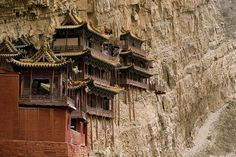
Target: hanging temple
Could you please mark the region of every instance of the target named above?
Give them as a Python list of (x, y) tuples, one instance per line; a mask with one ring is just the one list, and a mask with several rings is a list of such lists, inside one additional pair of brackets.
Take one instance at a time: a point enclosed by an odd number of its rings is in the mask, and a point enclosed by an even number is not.
[[(135, 120), (135, 101), (140, 93), (147, 90), (151, 90), (158, 94), (165, 94), (165, 87), (151, 82), (152, 74), (149, 69), (152, 68), (152, 60), (148, 58), (145, 51), (140, 48), (145, 41), (130, 31), (125, 31), (115, 43), (110, 41), (110, 35), (101, 32), (89, 23), (81, 20), (75, 15), (68, 13), (59, 27), (57, 27), (51, 44), (47, 38), (42, 39), (42, 43), (39, 49), (32, 43), (29, 37), (23, 36), (17, 40), (4, 40), (0, 45), (0, 80), (7, 83), (0, 88), (12, 88), (12, 92), (7, 94), (2, 91), (0, 93), (1, 97), (0, 104), (4, 97), (14, 97), (8, 106), (10, 107), (13, 113), (7, 115), (7, 118), (12, 120), (14, 124), (9, 123), (5, 130), (9, 127), (11, 131), (8, 135), (10, 139), (25, 141), (42, 141), (47, 143), (51, 143), (52, 152), (56, 154), (52, 149), (58, 147), (65, 148), (65, 152), (61, 151), (62, 155), (76, 152), (84, 156), (88, 155), (90, 150), (114, 146), (114, 125), (120, 125), (120, 100), (124, 100), (127, 105), (130, 121)], [(4, 129), (2, 128), (0, 133), (0, 137), (4, 136)], [(72, 145), (69, 151), (67, 151), (67, 145)], [(44, 144), (41, 149), (46, 149)], [(1, 108), (8, 108), (1, 105)], [(0, 118), (5, 118), (2, 114)]]

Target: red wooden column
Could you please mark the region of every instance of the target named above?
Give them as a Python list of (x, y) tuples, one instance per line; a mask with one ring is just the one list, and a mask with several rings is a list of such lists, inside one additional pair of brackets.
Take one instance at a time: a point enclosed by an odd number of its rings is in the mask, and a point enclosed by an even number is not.
[(22, 74), (20, 81), (21, 79), (21, 84), (20, 95), (22, 98), (24, 91), (24, 81), (25, 79), (23, 75)]
[(54, 68), (52, 72), (52, 77), (50, 83), (50, 89), (51, 93), (50, 91), (51, 97), (52, 100), (53, 98), (54, 84), (54, 74), (55, 76), (54, 72)]

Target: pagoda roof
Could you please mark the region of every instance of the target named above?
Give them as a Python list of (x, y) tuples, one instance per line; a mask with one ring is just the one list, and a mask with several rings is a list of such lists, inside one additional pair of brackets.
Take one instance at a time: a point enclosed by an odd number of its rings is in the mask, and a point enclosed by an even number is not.
[(23, 37), (22, 35), (19, 39), (18, 37), (18, 40), (15, 41), (14, 44), (16, 48), (23, 48), (28, 46), (32, 46), (31, 45), (33, 46), (33, 43), (31, 42), (29, 38), (23, 35)]
[(70, 90), (74, 90), (79, 89), (83, 87), (86, 87), (88, 83), (92, 81), (91, 79), (87, 79), (83, 80), (75, 81), (70, 81), (68, 87)]
[(96, 52), (96, 50), (88, 48), (85, 50), (74, 52), (67, 52), (56, 54), (56, 56), (71, 57), (83, 57), (85, 58), (86, 56), (86, 61), (94, 62), (94, 60), (98, 61), (111, 66), (114, 67), (118, 67), (120, 64), (121, 63), (117, 60), (113, 60), (106, 58), (107, 57), (102, 55), (106, 55), (99, 52)]
[(131, 50), (126, 50), (128, 51), (124, 51), (120, 52), (120, 55), (130, 55), (138, 58), (144, 60), (148, 62), (153, 61), (153, 59), (150, 59), (135, 52)]
[(57, 57), (53, 52), (53, 51), (49, 49), (49, 46), (45, 47), (41, 47), (41, 49), (37, 52), (30, 58), (24, 59), (16, 60), (12, 58), (8, 61), (10, 62), (13, 64), (14, 64), (17, 66), (28, 68), (58, 68), (68, 64), (72, 62), (71, 60), (67, 61), (65, 59), (61, 59), (57, 58)]
[(8, 40), (4, 40), (0, 45), (0, 57), (8, 58), (9, 57), (15, 57), (21, 55), (20, 51), (9, 41)]
[(139, 67), (135, 65), (130, 65), (128, 66), (123, 66), (118, 68), (118, 70), (131, 70), (136, 72), (146, 77), (150, 77), (154, 75), (154, 74), (151, 73), (147, 70), (143, 68)]
[(85, 28), (90, 32), (91, 32), (96, 35), (106, 40), (109, 40), (110, 36), (111, 35), (108, 35), (102, 32), (96, 28), (91, 24), (85, 21), (84, 21), (77, 16), (71, 13), (68, 13), (66, 16), (66, 17), (62, 23), (61, 26), (57, 27), (56, 29), (60, 30), (61, 29), (72, 29), (81, 28)]
[(146, 40), (141, 38), (142, 37), (139, 37), (133, 33), (129, 30), (123, 30), (123, 32), (120, 36), (121, 39), (123, 39), (127, 36), (131, 36), (130, 37), (141, 42), (144, 42)]
[(88, 82), (87, 87), (88, 87), (87, 92), (90, 93), (98, 94), (102, 96), (103, 97), (108, 97), (110, 98), (119, 93), (123, 91), (124, 91), (124, 89), (118, 86), (114, 86), (106, 85), (106, 86), (99, 84), (95, 83), (95, 81), (91, 80), (93, 81)]

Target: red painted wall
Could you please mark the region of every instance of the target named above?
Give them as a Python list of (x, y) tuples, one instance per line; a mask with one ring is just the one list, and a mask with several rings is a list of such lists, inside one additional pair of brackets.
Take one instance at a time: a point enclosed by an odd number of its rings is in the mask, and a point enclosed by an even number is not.
[(19, 75), (15, 73), (2, 73), (2, 71), (0, 71), (0, 139), (15, 139), (17, 134), (18, 126), (17, 127), (18, 114), (18, 110), (17, 106), (18, 102), (18, 95), (19, 87), (18, 83), (19, 79)]
[(68, 137), (67, 133), (68, 129), (68, 121), (69, 115), (65, 109), (40, 108), (30, 108), (26, 107), (28, 108), (19, 108), (19, 126), (18, 135), (17, 139), (23, 140), (40, 141), (45, 141), (62, 142), (66, 142), (68, 141)]
[(70, 118), (70, 112), (63, 108), (59, 109), (47, 108), (28, 108), (18, 107), (19, 81), (19, 75), (15, 73), (11, 73), (0, 70), (0, 157), (13, 157), (17, 156), (22, 157), (28, 157), (32, 156), (37, 157), (56, 157), (54, 156), (63, 157), (72, 157), (73, 153), (71, 151), (71, 147), (69, 143), (71, 137), (69, 120)]

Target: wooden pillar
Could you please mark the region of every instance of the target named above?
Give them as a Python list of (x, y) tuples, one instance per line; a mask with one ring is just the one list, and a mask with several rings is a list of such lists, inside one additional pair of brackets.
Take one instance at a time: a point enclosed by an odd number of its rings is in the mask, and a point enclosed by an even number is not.
[(67, 65), (66, 73), (67, 79), (66, 77), (66, 82), (65, 95), (68, 96), (68, 81), (69, 75), (68, 77), (69, 73), (69, 66)]
[(115, 101), (116, 95), (114, 98), (113, 96), (112, 103), (112, 114), (113, 112), (112, 121), (112, 145), (113, 147), (115, 142), (113, 141), (115, 141), (114, 138), (114, 124), (116, 115), (115, 110), (116, 110), (115, 107), (116, 109), (115, 105)]
[(104, 121), (105, 129), (104, 127), (105, 135), (105, 149), (107, 146), (107, 125), (106, 127), (107, 123), (106, 125), (106, 119), (104, 117)]
[(116, 100), (117, 96), (114, 96), (113, 103), (113, 118), (116, 123)]
[(32, 87), (33, 79), (32, 74), (33, 76), (32, 71), (32, 67), (30, 70), (30, 93), (29, 97), (31, 100), (32, 96)]
[(120, 124), (120, 107), (119, 94), (118, 97), (118, 127)]
[(131, 98), (130, 89), (130, 85), (128, 85), (128, 101), (129, 115), (129, 119), (131, 122)]
[(54, 76), (55, 78), (54, 74), (55, 76), (54, 72), (54, 68), (52, 72), (52, 77), (50, 83), (51, 99), (53, 99), (54, 87)]
[(91, 146), (91, 150), (93, 150), (93, 133), (92, 124), (93, 122), (92, 121), (93, 119), (91, 115), (90, 120), (90, 140), (91, 144), (90, 142)]
[(22, 97), (24, 94), (24, 81), (25, 79), (23, 75), (21, 77), (21, 87), (20, 92), (21, 90), (20, 96)]
[[(98, 120), (96, 115), (96, 139), (98, 139)], [(99, 96), (95, 95), (95, 101), (96, 109), (96, 113), (98, 110), (98, 97)]]
[(135, 122), (135, 104), (134, 93), (135, 87), (133, 87), (132, 90), (132, 98), (133, 112), (133, 119)]

